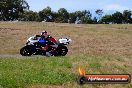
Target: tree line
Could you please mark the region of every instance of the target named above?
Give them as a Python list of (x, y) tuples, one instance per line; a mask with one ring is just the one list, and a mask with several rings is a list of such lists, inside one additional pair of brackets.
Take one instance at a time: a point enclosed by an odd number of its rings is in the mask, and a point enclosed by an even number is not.
[(106, 23), (104, 24), (115, 23), (119, 24), (124, 23), (132, 23), (132, 12), (129, 10), (125, 10), (122, 12), (116, 11), (115, 13), (111, 14), (102, 15), (104, 14), (103, 10), (99, 9), (98, 9), (94, 12), (98, 15), (94, 17), (93, 17), (91, 12), (89, 10), (77, 11), (73, 12), (69, 12), (64, 8), (60, 8), (57, 12), (51, 11), (53, 10), (49, 7), (47, 7), (42, 10), (38, 12), (36, 12), (29, 10), (29, 6), (27, 2), (24, 0), (1, 0), (0, 3), (0, 21), (12, 21), (16, 20), (21, 21), (35, 21), (42, 22), (40, 21), (50, 22), (67, 23), (76, 23), (89, 24)]

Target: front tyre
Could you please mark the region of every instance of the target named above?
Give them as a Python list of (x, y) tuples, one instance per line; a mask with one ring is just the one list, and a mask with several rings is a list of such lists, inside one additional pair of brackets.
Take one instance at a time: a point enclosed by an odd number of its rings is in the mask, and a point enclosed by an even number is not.
[(30, 48), (31, 47), (26, 46), (20, 49), (20, 54), (23, 56), (31, 56), (33, 54)]

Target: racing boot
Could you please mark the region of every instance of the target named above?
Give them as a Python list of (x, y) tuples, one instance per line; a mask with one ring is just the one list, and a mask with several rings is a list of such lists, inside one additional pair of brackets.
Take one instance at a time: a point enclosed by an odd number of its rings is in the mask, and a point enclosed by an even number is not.
[(46, 52), (46, 56), (48, 57), (52, 56), (52, 54), (49, 50), (49, 52)]

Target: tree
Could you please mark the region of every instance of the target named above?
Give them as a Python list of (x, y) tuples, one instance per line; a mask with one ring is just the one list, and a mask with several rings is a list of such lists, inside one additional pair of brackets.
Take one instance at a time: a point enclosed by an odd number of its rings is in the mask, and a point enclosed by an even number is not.
[(53, 13), (50, 7), (46, 7), (46, 8), (39, 12), (40, 20), (41, 21), (52, 22), (53, 20)]
[(112, 13), (113, 22), (119, 24), (123, 22), (123, 17), (122, 13), (121, 13), (117, 11), (117, 13), (116, 11), (113, 15)]
[(71, 12), (73, 13), (69, 13), (69, 19), (70, 23), (75, 23), (76, 19), (76, 17), (75, 12)]
[(53, 14), (53, 22), (57, 22), (58, 24), (59, 20), (59, 16), (58, 12), (52, 12)]
[(97, 18), (95, 16), (92, 21), (93, 24), (97, 24)]
[(122, 16), (123, 14), (123, 22), (126, 23), (130, 23), (131, 19), (131, 15), (132, 15), (131, 11), (127, 10), (124, 10)]
[(75, 16), (79, 18), (80, 19), (83, 15), (84, 17), (84, 13), (81, 11), (76, 11), (75, 14)]
[(91, 15), (90, 11), (85, 10), (81, 12), (83, 13), (81, 14), (83, 14), (81, 18), (81, 22), (86, 24), (87, 23), (92, 23), (92, 18), (91, 20), (92, 14)]
[(37, 12), (34, 12), (30, 10), (31, 11), (24, 11), (24, 12), (19, 19), (19, 20), (24, 21), (39, 21), (40, 20), (39, 16)]
[(58, 11), (58, 15), (57, 19), (58, 21), (63, 23), (67, 23), (69, 18), (69, 14), (65, 8), (60, 8)]
[(98, 22), (99, 22), (102, 16), (103, 12), (103, 10), (99, 9), (98, 9), (95, 11), (98, 16), (97, 19), (98, 17)]
[(13, 20), (17, 20), (19, 18), (20, 14), (24, 12), (24, 10), (28, 10), (29, 8), (29, 7), (28, 3), (24, 0), (0, 0), (0, 17), (1, 19), (0, 20), (7, 20), (5, 21)]
[(106, 15), (101, 18), (101, 23), (107, 23), (105, 24), (112, 22), (112, 20), (113, 20), (111, 15)]

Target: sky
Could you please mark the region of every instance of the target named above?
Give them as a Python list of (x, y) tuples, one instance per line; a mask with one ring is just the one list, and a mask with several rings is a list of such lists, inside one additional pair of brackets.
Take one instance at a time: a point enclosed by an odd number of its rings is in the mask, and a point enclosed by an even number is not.
[(64, 8), (68, 10), (68, 12), (73, 12), (79, 10), (89, 10), (95, 12), (96, 9), (103, 9), (103, 11), (107, 14), (108, 12), (108, 14), (113, 12), (116, 11), (120, 11), (120, 12), (124, 10), (132, 10), (132, 0), (26, 0), (28, 3), (30, 7), (30, 10), (32, 10), (37, 12), (47, 7), (48, 6), (52, 8), (52, 11), (58, 11), (59, 8)]

